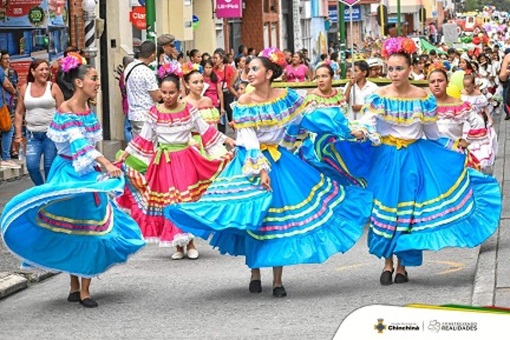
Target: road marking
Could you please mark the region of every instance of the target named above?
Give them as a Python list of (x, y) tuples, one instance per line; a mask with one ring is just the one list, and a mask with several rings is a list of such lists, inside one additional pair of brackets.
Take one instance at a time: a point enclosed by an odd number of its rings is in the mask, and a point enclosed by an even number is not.
[(448, 274), (462, 270), (465, 266), (463, 263), (450, 261), (429, 261), (431, 262), (443, 264), (450, 266), (450, 268), (446, 270), (445, 270), (435, 274), (437, 275), (443, 275)]

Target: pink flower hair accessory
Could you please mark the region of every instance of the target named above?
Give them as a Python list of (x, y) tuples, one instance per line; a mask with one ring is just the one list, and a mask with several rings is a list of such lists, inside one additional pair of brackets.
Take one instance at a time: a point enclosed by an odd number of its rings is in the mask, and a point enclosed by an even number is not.
[(263, 57), (267, 58), (273, 63), (282, 67), (284, 66), (286, 61), (284, 53), (278, 49), (273, 47), (269, 47), (261, 51), (258, 55), (259, 57)]
[(384, 43), (382, 49), (382, 54), (384, 57), (388, 57), (393, 54), (398, 53), (412, 54), (417, 50), (415, 42), (409, 38), (399, 37), (396, 38), (388, 38)]
[(74, 69), (80, 67), (78, 66), (86, 64), (86, 61), (82, 56), (75, 52), (69, 52), (66, 57), (65, 56), (62, 60), (61, 67), (63, 71), (63, 72), (67, 73)]
[(183, 74), (180, 65), (181, 64), (177, 65), (173, 63), (167, 63), (163, 65), (158, 69), (158, 78), (163, 79), (167, 76), (172, 75), (176, 76), (179, 78), (181, 78)]

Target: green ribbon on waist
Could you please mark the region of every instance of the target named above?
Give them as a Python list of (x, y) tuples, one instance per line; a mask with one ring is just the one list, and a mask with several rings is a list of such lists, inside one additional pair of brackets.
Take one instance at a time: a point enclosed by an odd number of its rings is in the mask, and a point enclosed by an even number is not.
[(170, 163), (170, 158), (169, 154), (172, 152), (180, 151), (185, 149), (189, 147), (189, 143), (179, 143), (175, 144), (159, 144), (157, 149), (156, 154), (154, 161), (155, 164), (159, 164), (162, 154), (163, 156), (164, 154), (166, 163)]

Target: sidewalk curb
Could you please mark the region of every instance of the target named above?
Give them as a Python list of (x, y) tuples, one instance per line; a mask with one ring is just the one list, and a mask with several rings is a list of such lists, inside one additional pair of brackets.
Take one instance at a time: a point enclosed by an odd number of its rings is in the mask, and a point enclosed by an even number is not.
[[(505, 220), (510, 217), (504, 215), (503, 210), (499, 223), (498, 228), (494, 234), (480, 246), (476, 267), (471, 302), (471, 306), (494, 306), (496, 302), (497, 278), (498, 250), (500, 238), (500, 232)], [(502, 196), (503, 204), (505, 203), (504, 196), (505, 169), (506, 143), (506, 126), (505, 122), (502, 118), (504, 114), (503, 112), (498, 112), (493, 117), (498, 138), (498, 151), (493, 174), (499, 184)]]
[(496, 278), (497, 252), (499, 230), (498, 226), (498, 231), (492, 236), (485, 243), (480, 246), (478, 259), (477, 261), (471, 301), (471, 306), (493, 306), (495, 302)]
[[(3, 299), (17, 292), (30, 287), (31, 284), (40, 282), (49, 278), (59, 273), (45, 272), (38, 272), (36, 273), (0, 273), (0, 299)], [(6, 274), (5, 276), (1, 274)]]

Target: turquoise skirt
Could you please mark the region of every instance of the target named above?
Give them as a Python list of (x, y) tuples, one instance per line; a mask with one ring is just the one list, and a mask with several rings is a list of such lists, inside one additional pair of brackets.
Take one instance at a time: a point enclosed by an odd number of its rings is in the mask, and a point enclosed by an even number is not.
[(243, 161), (247, 151), (238, 146), (236, 156), (222, 173), (211, 185), (201, 199), (197, 202), (174, 204), (165, 208), (165, 216), (182, 229), (192, 233), (197, 229), (215, 232), (210, 243), (223, 254), (246, 256), (246, 264), (251, 268), (282, 266), (309, 263), (322, 263), (335, 253), (348, 251), (361, 236), (371, 211), (372, 201), (371, 193), (356, 187), (345, 188), (322, 174), (283, 148), (279, 147), (280, 157), (276, 162), (267, 150), (263, 152), (271, 165), (269, 176), (271, 180), (272, 192), (265, 190), (260, 184), (260, 176), (249, 178), (242, 174)]
[(113, 265), (126, 262), (129, 256), (135, 253), (145, 245), (139, 227), (131, 217), (119, 209), (112, 199), (112, 195), (120, 195), (124, 189), (124, 178), (102, 180), (101, 172), (91, 172), (83, 175), (77, 174), (69, 160), (58, 157), (54, 161), (47, 183), (31, 188), (16, 196), (6, 205), (0, 220), (3, 241), (9, 250), (30, 266), (52, 271), (60, 271), (83, 277), (93, 277), (104, 272)]
[(338, 140), (333, 143), (321, 146), (323, 162), (359, 180), (367, 182), (367, 189), (373, 193), (374, 203), (370, 220), (368, 243), (370, 253), (379, 257), (390, 258), (393, 254), (397, 255), (405, 266), (417, 266), (422, 264), (422, 250), (438, 250), (448, 247), (474, 247), (480, 245), (497, 230), (502, 207), (500, 188), (495, 178), (465, 167), (466, 159), (465, 155), (447, 149), (438, 142), (426, 140), (419, 140), (405, 147), (400, 148), (390, 145), (373, 146), (369, 141), (360, 143)]

